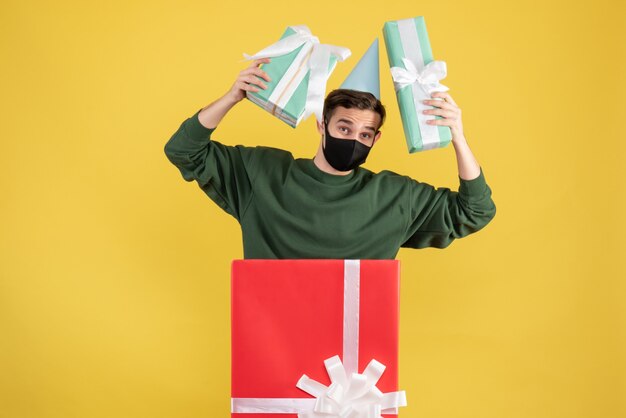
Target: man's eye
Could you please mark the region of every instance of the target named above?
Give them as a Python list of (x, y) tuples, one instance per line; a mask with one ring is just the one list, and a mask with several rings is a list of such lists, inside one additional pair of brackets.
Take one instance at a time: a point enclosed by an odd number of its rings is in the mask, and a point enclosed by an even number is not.
[(339, 130), (343, 132), (347, 132), (349, 130), (345, 127), (340, 127)]

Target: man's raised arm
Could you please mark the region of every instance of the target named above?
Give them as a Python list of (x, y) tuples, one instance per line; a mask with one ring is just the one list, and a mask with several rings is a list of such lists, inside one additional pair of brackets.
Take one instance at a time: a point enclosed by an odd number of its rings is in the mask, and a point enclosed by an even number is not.
[(436, 108), (427, 110), (423, 113), (444, 117), (441, 119), (431, 119), (426, 122), (432, 125), (450, 126), (452, 134), (452, 143), (455, 151), (460, 184), (458, 193), (444, 187), (436, 189), (428, 184), (411, 181), (411, 204), (414, 215), (409, 219), (406, 240), (402, 247), (421, 248), (429, 247), (446, 248), (454, 239), (464, 237), (481, 229), (495, 217), (496, 209), (491, 190), (487, 184), (482, 169), (472, 152), (464, 136), (460, 109), (448, 92), (434, 92), (431, 97), (445, 99), (443, 100), (424, 100), (425, 104), (436, 106)]
[(269, 59), (256, 60), (247, 68), (242, 71), (229, 91), (223, 96), (185, 120), (165, 145), (164, 151), (170, 162), (176, 166), (186, 181), (196, 181), (202, 190), (225, 211), (239, 220), (252, 195), (251, 178), (256, 167), (255, 148), (238, 145), (234, 146), (225, 145), (211, 139), (211, 135), (228, 111), (245, 97), (247, 91), (256, 91), (260, 88), (267, 88), (258, 76), (268, 79), (267, 74), (257, 66)]
[(268, 87), (257, 77), (263, 77), (267, 82), (271, 81), (266, 72), (262, 70), (258, 65), (271, 62), (269, 58), (265, 58), (253, 61), (246, 69), (242, 70), (232, 87), (225, 95), (203, 108), (198, 115), (198, 119), (203, 126), (210, 129), (215, 129), (221, 120), (232, 107), (246, 97), (246, 91), (256, 92), (259, 91), (259, 86), (264, 89)]

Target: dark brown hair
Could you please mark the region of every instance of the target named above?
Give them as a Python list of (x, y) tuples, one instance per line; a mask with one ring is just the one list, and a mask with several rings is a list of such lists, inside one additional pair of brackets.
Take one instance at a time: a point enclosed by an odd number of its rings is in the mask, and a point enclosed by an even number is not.
[(372, 93), (359, 91), (348, 89), (337, 89), (329, 93), (324, 102), (323, 117), (325, 122), (329, 121), (335, 108), (339, 106), (347, 108), (356, 108), (364, 110), (371, 110), (379, 114), (381, 119), (378, 129), (383, 125), (386, 113), (383, 105)]

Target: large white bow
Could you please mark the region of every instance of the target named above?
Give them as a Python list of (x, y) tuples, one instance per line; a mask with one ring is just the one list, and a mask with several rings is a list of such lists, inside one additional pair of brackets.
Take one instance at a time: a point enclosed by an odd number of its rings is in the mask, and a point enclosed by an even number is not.
[(432, 61), (423, 67), (419, 72), (412, 61), (406, 58), (402, 58), (404, 64), (406, 68), (398, 67), (391, 68), (392, 77), (394, 82), (395, 92), (403, 88), (414, 83), (420, 86), (425, 93), (429, 96), (434, 92), (439, 92), (448, 91), (449, 88), (439, 83), (440, 80), (446, 77), (447, 73), (446, 63), (443, 61)]
[(348, 377), (339, 356), (336, 355), (324, 361), (327, 372), (332, 382), (328, 387), (303, 375), (295, 386), (317, 398), (313, 410), (298, 413), (298, 418), (328, 418), (332, 417), (349, 418), (380, 418), (382, 411), (386, 409), (407, 405), (405, 391), (383, 393), (375, 386), (385, 369), (384, 365), (374, 359), (372, 359), (362, 374), (353, 373)]
[(320, 44), (319, 39), (311, 33), (310, 29), (305, 25), (290, 26), (290, 28), (296, 32), (283, 38), (253, 55), (244, 54), (245, 60), (251, 60), (263, 58), (269, 58), (284, 55), (293, 51), (303, 45), (307, 49), (311, 50), (310, 57), (307, 62), (305, 69), (310, 71), (305, 109), (302, 120), (306, 119), (310, 114), (315, 114), (318, 120), (321, 121), (326, 88), (326, 83), (330, 74), (329, 69), (330, 56), (335, 56), (338, 61), (343, 61), (351, 55), (351, 51), (347, 48), (332, 45)]

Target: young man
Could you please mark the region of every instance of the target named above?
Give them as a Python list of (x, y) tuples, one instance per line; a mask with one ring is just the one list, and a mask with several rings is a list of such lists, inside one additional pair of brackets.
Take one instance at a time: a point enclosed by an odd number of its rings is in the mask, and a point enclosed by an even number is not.
[(471, 151), (463, 134), (460, 109), (448, 93), (433, 93), (445, 101), (430, 100), (428, 104), (436, 107), (426, 113), (444, 117), (431, 123), (450, 126), (457, 160), (460, 185), (458, 193), (446, 188), (438, 188), (389, 171), (374, 173), (360, 166), (381, 136), (380, 128), (384, 122), (385, 110), (378, 98), (369, 92), (341, 89), (331, 92), (325, 100), (322, 121), (316, 125), (321, 138), (315, 158), (295, 158), (288, 151), (261, 146), (253, 147), (225, 145), (211, 138), (220, 121), (233, 106), (244, 99), (247, 92), (267, 87), (261, 79), (270, 80), (259, 65), (270, 61), (261, 58), (242, 71), (229, 91), (223, 96), (184, 121), (165, 146), (166, 157), (179, 169), (185, 181), (196, 181), (202, 190), (225, 211), (237, 219), (241, 225), (245, 259), (394, 259), (400, 247), (421, 248), (427, 247), (446, 248), (454, 239), (466, 236), (483, 228), (495, 215), (495, 206), (481, 169)]

